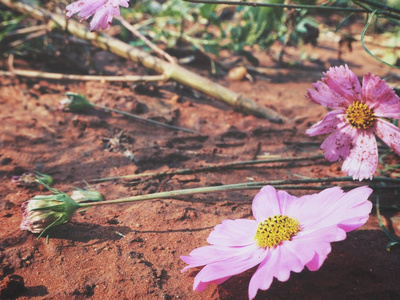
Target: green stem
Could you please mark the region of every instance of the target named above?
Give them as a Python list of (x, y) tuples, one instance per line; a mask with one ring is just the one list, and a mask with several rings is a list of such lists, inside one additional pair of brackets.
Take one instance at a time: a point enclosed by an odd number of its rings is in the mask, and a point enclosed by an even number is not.
[[(234, 184), (210, 187), (206, 187), (163, 192), (117, 199), (115, 200), (102, 201), (93, 203), (81, 203), (79, 207), (86, 207), (113, 204), (118, 204), (139, 201), (158, 199), (197, 194), (217, 192), (234, 190), (251, 189), (261, 188), (262, 186), (269, 185), (275, 186), (282, 185), (289, 185), (310, 183), (333, 182), (353, 181), (352, 177), (345, 176), (347, 177), (327, 178), (316, 178), (293, 180), (292, 179), (286, 180), (265, 181), (257, 182), (240, 183)], [(374, 177), (376, 178), (369, 183), (376, 182), (390, 182), (400, 184), (400, 179), (395, 179), (383, 177)]]
[(156, 125), (164, 127), (175, 130), (178, 130), (186, 132), (198, 134), (198, 132), (188, 129), (171, 125), (170, 125), (153, 120), (144, 118), (127, 112), (112, 108), (96, 104), (91, 103), (93, 107), (99, 108), (105, 110), (113, 111), (113, 112), (127, 116), (132, 118), (150, 123)]
[(400, 14), (400, 9), (396, 8), (397, 7), (390, 6), (384, 3), (381, 3), (377, 1), (371, 0), (359, 0), (359, 1), (367, 4), (384, 10), (390, 12), (392, 12)]
[(241, 183), (237, 184), (226, 185), (213, 187), (204, 187), (200, 188), (188, 189), (173, 191), (163, 192), (151, 194), (135, 196), (126, 198), (120, 198), (120, 199), (104, 201), (92, 203), (86, 203), (78, 204), (82, 207), (87, 207), (104, 205), (113, 204), (118, 204), (139, 201), (158, 199), (167, 198), (171, 198), (179, 196), (207, 193), (217, 192), (231, 190), (237, 190), (244, 189), (250, 187), (255, 184), (251, 183)]
[(361, 42), (362, 46), (367, 53), (380, 62), (391, 67), (395, 68), (400, 69), (400, 67), (388, 63), (379, 58), (374, 54), (367, 48), (364, 40), (366, 31), (372, 22), (375, 15), (377, 11), (375, 11), (377, 10), (373, 11), (369, 18), (367, 23), (362, 31), (361, 36)]
[(215, 0), (183, 0), (186, 2), (197, 3), (216, 4), (237, 5), (250, 6), (271, 7), (280, 8), (303, 9), (316, 9), (336, 11), (343, 11), (350, 12), (363, 13), (367, 12), (366, 10), (357, 8), (353, 8), (339, 7), (332, 6), (312, 5), (305, 5), (289, 4), (273, 3), (251, 2), (233, 1), (229, 1), (221, 0), (223, 1)]
[(303, 161), (310, 160), (315, 160), (320, 159), (324, 157), (323, 155), (314, 155), (316, 156), (306, 157), (282, 158), (255, 160), (241, 161), (223, 164), (211, 165), (196, 168), (186, 169), (171, 170), (163, 172), (157, 172), (138, 174), (125, 175), (121, 176), (111, 177), (89, 180), (89, 182), (102, 182), (120, 179), (135, 179), (145, 177), (159, 177), (171, 175), (183, 175), (204, 172), (219, 170), (223, 170), (239, 166), (251, 165), (272, 163), (289, 162)]
[[(362, 9), (358, 8), (337, 7), (333, 6), (315, 5), (305, 5), (289, 4), (273, 3), (251, 2), (234, 1), (230, 1), (206, 0), (185, 0), (183, 1), (194, 3), (217, 4), (235, 5), (242, 6), (248, 6), (271, 7), (279, 8), (302, 9), (312, 9), (334, 11), (341, 11), (357, 13), (369, 13), (373, 11), (358, 3), (359, 6), (363, 7)], [(379, 10), (377, 14), (382, 15), (399, 20), (400, 17), (397, 13), (397, 9), (389, 6), (385, 6), (383, 10)], [(362, 2), (366, 2), (365, 0)], [(355, 1), (356, 3), (359, 1)]]

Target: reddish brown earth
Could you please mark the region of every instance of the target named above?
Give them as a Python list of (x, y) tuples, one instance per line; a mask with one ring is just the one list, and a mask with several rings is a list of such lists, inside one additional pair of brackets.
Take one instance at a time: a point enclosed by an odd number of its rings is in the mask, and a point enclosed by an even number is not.
[[(202, 294), (192, 291), (193, 280), (198, 270), (179, 273), (185, 265), (179, 258), (195, 248), (206, 244), (206, 239), (213, 227), (225, 219), (251, 218), (251, 201), (257, 190), (227, 192), (94, 208), (75, 215), (70, 222), (52, 230), (48, 245), (45, 239), (19, 229), (21, 204), (36, 194), (50, 194), (45, 189), (16, 187), (10, 178), (27, 170), (36, 170), (52, 175), (57, 189), (68, 192), (74, 187), (85, 187), (84, 180), (144, 172), (165, 171), (171, 168), (194, 168), (213, 163), (225, 163), (265, 156), (293, 157), (320, 154), (319, 145), (325, 137), (309, 138), (304, 130), (324, 116), (326, 109), (309, 102), (303, 95), (328, 67), (346, 62), (359, 77), (368, 70), (397, 84), (400, 73), (379, 63), (366, 54), (359, 43), (354, 44), (354, 51), (344, 53), (342, 62), (337, 60), (337, 43), (325, 37), (316, 49), (304, 49), (321, 62), (302, 69), (271, 69), (270, 75), (254, 75), (256, 82), (234, 82), (219, 77), (216, 81), (264, 105), (275, 109), (288, 119), (284, 124), (276, 124), (234, 111), (228, 106), (181, 87), (173, 82), (157, 83), (159, 94), (152, 95), (139, 93), (134, 84), (49, 81), (19, 78), (0, 78), (1, 126), (0, 173), (1, 177), (0, 196), (0, 256), (2, 288), (11, 280), (9, 275), (20, 275), (27, 289), (13, 293), (20, 299), (244, 299), (253, 269), (232, 278), (220, 286), (211, 285)], [(305, 271), (292, 275), (288, 282), (282, 283), (275, 280), (269, 291), (259, 291), (256, 299), (400, 299), (400, 247), (394, 247), (390, 253), (384, 249), (389, 240), (378, 225), (374, 210), (367, 224), (358, 230), (350, 233), (345, 241), (333, 244), (332, 252), (318, 272)], [(240, 182), (310, 177), (341, 176), (340, 164), (319, 160), (298, 163), (262, 165), (181, 176), (168, 176), (138, 181), (116, 181), (91, 185), (109, 199), (164, 191)], [(144, 117), (196, 130), (199, 134), (173, 131), (98, 110), (85, 114), (64, 113), (56, 109), (66, 91), (82, 93), (92, 102), (136, 113)], [(100, 51), (93, 59), (104, 74), (145, 74), (146, 70)], [(399, 202), (398, 189), (386, 192), (375, 192), (371, 198), (374, 203), (379, 195), (382, 205)], [(131, 161), (119, 148), (106, 148), (107, 140), (122, 132), (122, 147), (135, 155)], [(395, 230), (400, 216), (390, 211), (384, 215)], [(39, 69), (41, 63), (16, 61), (16, 67)], [(258, 54), (263, 67), (274, 67), (266, 55)], [(395, 164), (400, 163), (400, 159), (392, 154), (385, 158)], [(292, 190), (291, 194), (300, 195), (314, 191)], [(43, 62), (44, 70), (55, 71), (49, 67)], [(207, 77), (204, 67), (200, 72)], [(381, 176), (391, 176), (386, 171)], [(103, 67), (105, 58), (109, 64)], [(300, 50), (289, 50), (295, 54)]]

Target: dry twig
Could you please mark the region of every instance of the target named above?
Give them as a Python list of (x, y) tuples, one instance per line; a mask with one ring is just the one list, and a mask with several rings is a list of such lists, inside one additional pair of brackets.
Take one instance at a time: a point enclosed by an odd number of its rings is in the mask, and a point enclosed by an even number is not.
[(67, 25), (65, 16), (47, 11), (22, 2), (14, 2), (11, 0), (0, 0), (1, 3), (14, 10), (29, 15), (34, 18), (44, 21), (50, 20), (53, 24), (48, 24), (55, 28), (61, 28), (72, 34), (85, 40), (90, 41), (93, 45), (130, 60), (140, 63), (145, 67), (154, 70), (170, 79), (174, 80), (226, 103), (241, 111), (252, 114), (258, 117), (265, 118), (272, 122), (282, 123), (285, 118), (273, 110), (259, 105), (252, 100), (228, 89), (208, 79), (190, 71), (177, 64), (167, 62), (149, 54), (141, 50), (103, 33), (91, 32), (83, 25), (73, 20), (69, 20)]
[(134, 35), (139, 38), (149, 47), (156, 53), (171, 63), (176, 63), (176, 59), (171, 56), (163, 50), (161, 49), (140, 33), (140, 31), (133, 26), (122, 17), (118, 16), (114, 17), (119, 21), (120, 21), (123, 26), (127, 29)]
[(150, 81), (163, 81), (167, 79), (164, 75), (144, 76), (136, 75), (114, 76), (104, 76), (82, 75), (68, 74), (58, 73), (54, 73), (38, 71), (24, 70), (13, 69), (12, 71), (0, 71), (0, 76), (18, 76), (34, 78), (39, 78), (55, 80), (74, 80), (85, 81), (118, 82), (127, 82)]

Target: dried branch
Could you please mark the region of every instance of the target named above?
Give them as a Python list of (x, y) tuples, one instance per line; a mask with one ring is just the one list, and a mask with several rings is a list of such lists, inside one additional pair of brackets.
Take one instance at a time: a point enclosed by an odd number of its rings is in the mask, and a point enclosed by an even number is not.
[(163, 50), (161, 49), (140, 33), (140, 31), (133, 26), (122, 17), (118, 16), (114, 17), (127, 29), (134, 35), (139, 38), (149, 47), (156, 53), (171, 63), (176, 63), (176, 59), (171, 56)]
[(312, 161), (324, 158), (324, 155), (314, 155), (316, 156), (302, 157), (290, 157), (286, 158), (282, 157), (278, 158), (241, 161), (229, 163), (221, 164), (210, 165), (198, 167), (192, 167), (189, 169), (184, 169), (170, 170), (163, 172), (153, 172), (149, 173), (135, 174), (112, 177), (102, 178), (90, 180), (86, 180), (89, 182), (100, 182), (123, 179), (135, 179), (147, 177), (160, 177), (174, 175), (184, 175), (198, 173), (203, 172), (218, 171), (240, 167), (260, 164), (279, 163), (292, 163), (302, 161), (306, 161), (310, 160)]
[(144, 76), (136, 75), (114, 76), (105, 76), (83, 75), (68, 74), (58, 73), (52, 73), (48, 72), (25, 70), (21, 70), (15, 69), (11, 71), (0, 71), (0, 76), (19, 76), (33, 78), (39, 78), (55, 80), (74, 80), (85, 81), (118, 82), (128, 82), (151, 81), (163, 81), (167, 79), (164, 75)]
[(50, 27), (61, 28), (75, 36), (85, 40), (90, 41), (93, 45), (127, 59), (140, 63), (146, 68), (154, 70), (170, 79), (174, 80), (226, 103), (238, 110), (252, 114), (258, 117), (265, 118), (272, 122), (280, 123), (284, 121), (284, 117), (280, 115), (275, 111), (269, 108), (258, 105), (254, 101), (224, 87), (208, 79), (190, 71), (176, 64), (170, 63), (158, 58), (108, 35), (103, 33), (91, 32), (84, 26), (78, 22), (70, 19), (67, 23), (64, 15), (49, 12), (31, 5), (10, 0), (0, 0), (1, 3), (12, 9), (21, 13), (28, 14), (37, 19), (44, 21), (50, 20)]

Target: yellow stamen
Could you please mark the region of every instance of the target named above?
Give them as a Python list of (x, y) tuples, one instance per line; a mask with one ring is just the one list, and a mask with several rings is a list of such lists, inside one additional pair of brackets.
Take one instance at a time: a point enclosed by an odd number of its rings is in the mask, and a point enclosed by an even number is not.
[(270, 248), (274, 246), (279, 245), (282, 241), (289, 240), (294, 236), (301, 230), (299, 222), (296, 219), (285, 216), (278, 214), (263, 221), (259, 223), (256, 233), (254, 238), (258, 246), (264, 248)]
[(367, 129), (373, 126), (375, 122), (376, 118), (372, 109), (371, 109), (364, 103), (358, 101), (354, 101), (348, 108), (346, 112), (346, 117), (349, 124), (358, 129)]

